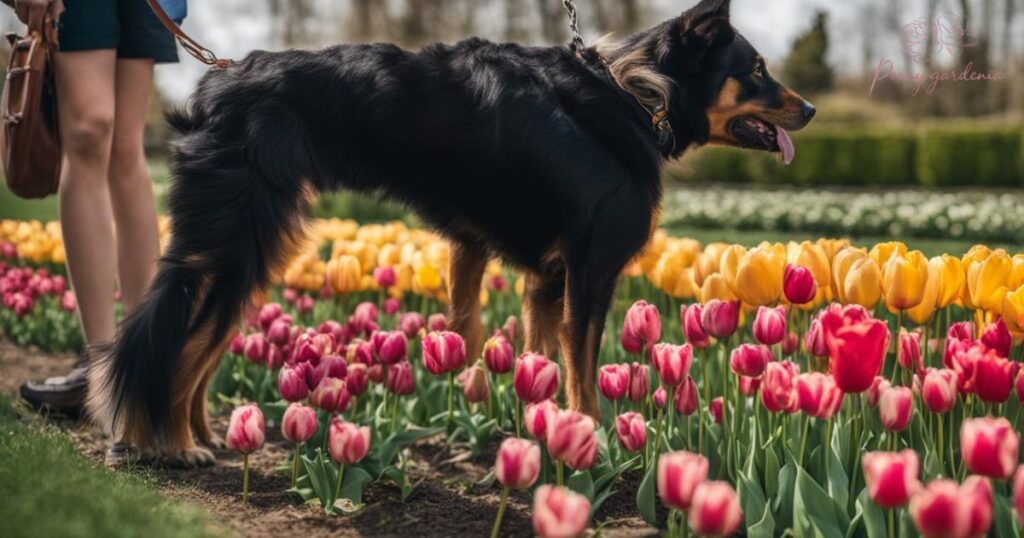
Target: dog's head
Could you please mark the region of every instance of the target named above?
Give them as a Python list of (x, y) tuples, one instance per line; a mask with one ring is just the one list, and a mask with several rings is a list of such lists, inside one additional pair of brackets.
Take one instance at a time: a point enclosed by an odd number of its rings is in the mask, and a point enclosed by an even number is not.
[[(661, 107), (666, 110), (677, 140), (672, 153), (677, 155), (692, 145), (707, 144), (779, 152), (787, 163), (792, 160), (795, 150), (787, 131), (798, 130), (806, 126), (815, 115), (815, 108), (803, 98), (774, 79), (769, 72), (765, 59), (729, 23), (729, 0), (701, 0), (697, 5), (685, 11), (681, 16), (606, 48), (611, 57), (609, 67), (614, 77), (652, 110)], [(605, 54), (600, 44), (597, 51)]]

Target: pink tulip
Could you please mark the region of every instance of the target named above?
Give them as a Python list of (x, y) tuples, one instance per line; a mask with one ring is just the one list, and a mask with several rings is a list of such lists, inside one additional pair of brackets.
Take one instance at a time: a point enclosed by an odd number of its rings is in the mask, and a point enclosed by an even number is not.
[(699, 404), (698, 389), (696, 384), (692, 377), (688, 376), (684, 382), (678, 387), (675, 393), (675, 406), (676, 412), (684, 416), (689, 416), (696, 412)]
[(661, 337), (661, 326), (660, 315), (656, 306), (650, 304), (645, 301), (641, 300), (633, 304), (627, 312), (623, 323), (621, 335), (621, 344), (628, 353), (640, 353), (654, 345)]
[(629, 399), (633, 402), (642, 402), (647, 398), (649, 391), (649, 366), (635, 362), (631, 364), (630, 383), (628, 394)]
[(300, 444), (307, 441), (314, 436), (318, 428), (316, 410), (298, 403), (291, 403), (286, 410), (282, 419), (282, 436), (288, 441), (296, 444)]
[(291, 333), (291, 316), (283, 315), (273, 321), (267, 331), (267, 339), (273, 344), (280, 346), (284, 346), (290, 343)]
[(598, 374), (598, 387), (604, 397), (611, 401), (617, 401), (623, 399), (626, 395), (628, 391), (630, 383), (630, 366), (627, 364), (611, 364), (600, 367)]
[(787, 264), (783, 278), (783, 291), (787, 301), (795, 305), (803, 305), (812, 302), (817, 294), (817, 284), (810, 270), (805, 267), (793, 264)]
[(754, 338), (760, 343), (767, 346), (775, 345), (783, 341), (787, 333), (787, 315), (785, 307), (781, 306), (771, 308), (764, 306), (759, 306), (752, 328)]
[(403, 361), (388, 367), (385, 383), (385, 387), (388, 391), (397, 395), (407, 395), (412, 394), (415, 390), (415, 379), (412, 370), (411, 364), (407, 361)]
[(1000, 318), (993, 323), (986, 325), (980, 339), (988, 348), (996, 350), (1000, 357), (1006, 358), (1010, 357), (1010, 353), (1013, 343), (1013, 339), (1003, 319)]
[(684, 451), (679, 451), (661, 455), (658, 459), (657, 470), (657, 485), (660, 498), (668, 507), (685, 512), (690, 509), (696, 487), (708, 478), (709, 463), (705, 456)]
[(798, 351), (800, 343), (800, 339), (796, 332), (790, 330), (782, 343), (781, 348), (783, 356), (791, 356)]
[(837, 414), (842, 405), (844, 394), (838, 387), (832, 377), (819, 372), (801, 373), (797, 378), (797, 383), (796, 387), (799, 407), (806, 415), (823, 420), (829, 420)]
[(525, 408), (524, 415), (525, 428), (531, 435), (541, 443), (546, 443), (547, 437), (548, 426), (553, 423), (559, 410), (557, 404), (551, 400), (545, 400), (540, 402), (527, 404)]
[(616, 417), (616, 430), (620, 444), (627, 452), (635, 452), (642, 449), (646, 446), (647, 436), (647, 430), (645, 418), (640, 413), (632, 412), (627, 412)]
[(724, 398), (720, 396), (711, 400), (708, 410), (715, 424), (721, 424), (723, 420), (724, 410)]
[(309, 389), (306, 382), (305, 373), (303, 368), (289, 366), (285, 365), (279, 370), (278, 377), (278, 386), (281, 397), (285, 400), (291, 402), (297, 402), (305, 399), (309, 393)]
[(733, 372), (741, 376), (757, 378), (761, 377), (768, 363), (773, 360), (772, 351), (764, 345), (743, 344), (733, 350), (730, 356), (730, 364)]
[(531, 487), (537, 480), (540, 469), (540, 449), (536, 443), (524, 439), (514, 438), (507, 438), (502, 442), (497, 455), (495, 467), (496, 477), (501, 484), (510, 489), (525, 489)]
[(1014, 470), (1018, 461), (1019, 447), (1019, 435), (1008, 420), (1002, 417), (996, 418), (986, 417), (969, 419), (963, 422), (960, 434), (960, 440), (963, 460), (969, 470), (974, 473), (992, 478), (1003, 479), (1008, 478)]
[(503, 335), (497, 334), (486, 341), (483, 350), (483, 357), (488, 369), (495, 374), (501, 374), (508, 373), (512, 369), (514, 362), (514, 350), (512, 345), (508, 339)]
[(254, 404), (247, 404), (234, 409), (231, 415), (225, 440), (228, 447), (242, 454), (249, 454), (260, 448), (263, 444), (265, 439), (265, 423), (263, 414), (259, 407)]
[(563, 487), (557, 487), (546, 484), (539, 487), (535, 493), (532, 520), (534, 531), (542, 538), (574, 538), (582, 534), (586, 528), (590, 511), (590, 504), (586, 497)]
[(970, 524), (970, 507), (959, 498), (961, 494), (959, 485), (952, 480), (938, 479), (931, 482), (917, 494), (912, 496), (910, 500), (909, 511), (917, 530), (923, 538), (967, 538)]
[(729, 337), (736, 331), (739, 320), (740, 303), (737, 301), (723, 301), (714, 299), (703, 305), (701, 313), (701, 324), (704, 330), (707, 334), (716, 338), (723, 339)]
[(297, 290), (290, 288), (285, 288), (282, 293), (282, 297), (286, 303), (290, 304), (294, 304), (298, 300), (299, 294)]
[(376, 305), (371, 302), (362, 302), (356, 306), (355, 310), (348, 320), (353, 329), (354, 333), (358, 335), (370, 335), (379, 328), (378, 322), (379, 313)]
[(258, 316), (258, 325), (264, 332), (268, 329), (273, 321), (277, 319), (282, 313), (281, 305), (277, 303), (270, 303), (262, 306), (259, 311)]
[(893, 386), (882, 392), (878, 404), (879, 414), (883, 427), (892, 432), (900, 432), (909, 426), (913, 408), (913, 394), (911, 388), (899, 386)]
[(389, 365), (395, 364), (400, 361), (407, 359), (408, 349), (408, 342), (404, 333), (400, 331), (386, 332), (378, 331), (373, 333), (371, 340), (375, 354), (382, 364)]
[(799, 366), (789, 361), (774, 361), (767, 364), (762, 381), (761, 393), (764, 407), (772, 412), (794, 413), (799, 407), (799, 399), (796, 389), (797, 377), (799, 373)]
[(313, 298), (309, 294), (304, 294), (296, 301), (295, 306), (296, 310), (301, 314), (306, 314), (312, 312), (315, 306), (315, 302)]
[(513, 315), (509, 315), (501, 329), (510, 342), (514, 344), (516, 342), (516, 338), (518, 334), (519, 322), (517, 317)]
[(712, 481), (700, 484), (694, 491), (691, 510), (689, 512), (689, 525), (698, 534), (704, 536), (730, 536), (736, 531), (742, 519), (742, 515), (739, 499), (734, 489), (725, 481)]
[(1019, 519), (1022, 525), (1024, 525), (1024, 465), (1020, 465), (1014, 475), (1012, 485), (1014, 506), (1016, 510), (1018, 519)]
[(761, 378), (754, 378), (743, 376), (738, 376), (738, 382), (741, 393), (746, 397), (752, 397), (756, 395), (761, 386), (762, 382)]
[(921, 341), (922, 335), (920, 331), (907, 331), (901, 328), (899, 335), (897, 359), (900, 366), (914, 373), (920, 372), (923, 368)]
[(1002, 403), (1009, 399), (1010, 395), (1013, 390), (1014, 380), (1019, 364), (1000, 356), (996, 350), (990, 349), (979, 355), (975, 354), (976, 359), (973, 363), (973, 374), (969, 383), (975, 393), (982, 401), (992, 403)]
[(579, 412), (568, 410), (560, 410), (554, 416), (553, 421), (547, 424), (546, 443), (549, 454), (555, 460), (563, 462), (573, 469), (578, 470), (590, 468), (596, 460), (598, 447), (598, 441), (595, 432), (595, 424), (592, 418)]
[(249, 335), (246, 339), (243, 352), (245, 357), (250, 361), (256, 363), (263, 363), (267, 354), (268, 344), (263, 334), (259, 333), (255, 333)]
[(487, 374), (486, 370), (482, 366), (476, 365), (466, 369), (458, 376), (458, 380), (463, 388), (463, 393), (467, 402), (476, 403), (487, 400), (489, 393)]
[(829, 355), (829, 351), (825, 341), (824, 334), (820, 320), (821, 314), (825, 312), (823, 311), (812, 319), (804, 338), (804, 342), (805, 348), (809, 353), (815, 357), (825, 357)]
[(962, 501), (968, 508), (968, 536), (983, 536), (987, 535), (992, 523), (994, 508), (994, 500), (991, 482), (987, 477), (973, 475), (966, 478), (960, 488), (960, 494)]
[(466, 362), (466, 350), (465, 343), (462, 337), (456, 333), (447, 331), (429, 332), (422, 338), (423, 358), (424, 367), (433, 375), (441, 375), (460, 369)]
[(680, 318), (681, 328), (685, 336), (688, 343), (695, 348), (700, 349), (705, 349), (711, 345), (711, 339), (701, 324), (702, 307), (699, 303), (688, 306), (684, 305), (680, 306)]
[(651, 362), (659, 376), (663, 385), (667, 387), (674, 387), (683, 382), (689, 373), (692, 363), (692, 348), (689, 344), (675, 345), (664, 343), (660, 343), (653, 346), (651, 357)]
[(399, 329), (409, 338), (415, 338), (421, 330), (425, 327), (426, 323), (422, 315), (416, 312), (408, 312), (401, 315), (399, 319)]
[(652, 395), (652, 401), (655, 406), (659, 409), (663, 409), (666, 405), (667, 399), (668, 397), (667, 392), (663, 386), (659, 386)]
[(237, 332), (230, 342), (229, 347), (229, 352), (236, 355), (243, 355), (245, 349), (246, 337), (242, 332)]
[(861, 309), (847, 307), (842, 309), (834, 308), (827, 309), (820, 319), (830, 355), (829, 368), (839, 387), (846, 393), (862, 393), (869, 388), (875, 376), (880, 373), (889, 343), (889, 330), (885, 323), (879, 320), (863, 318), (867, 313)]
[(891, 387), (891, 383), (885, 378), (881, 376), (877, 376), (873, 379), (872, 383), (867, 392), (867, 403), (869, 407), (873, 408), (877, 407), (881, 394), (886, 390)]
[(869, 452), (862, 457), (862, 465), (869, 498), (880, 507), (887, 509), (901, 507), (907, 504), (912, 496), (918, 492), (922, 487), (918, 479), (919, 461), (917, 453), (910, 449), (897, 453), (883, 452)]
[(366, 365), (361, 363), (353, 363), (347, 367), (347, 374), (345, 378), (346, 388), (352, 397), (359, 397), (366, 391), (368, 384), (368, 369)]
[(513, 381), (514, 388), (519, 399), (526, 403), (534, 403), (550, 399), (555, 395), (558, 389), (560, 375), (558, 365), (537, 353), (528, 352), (520, 356), (516, 363)]
[(343, 421), (339, 416), (331, 420), (328, 436), (328, 451), (335, 462), (345, 465), (360, 462), (366, 455), (370, 449), (371, 431), (368, 426), (359, 427), (355, 424)]
[(77, 301), (74, 292), (70, 290), (63, 291), (60, 301), (60, 305), (63, 311), (71, 313), (75, 312), (77, 308)]
[(343, 413), (347, 408), (350, 399), (350, 395), (346, 388), (345, 381), (340, 379), (329, 377), (324, 377), (310, 396), (310, 402), (316, 407), (325, 411)]
[(398, 313), (401, 307), (401, 303), (397, 298), (390, 297), (385, 300), (383, 309), (385, 314), (388, 316), (393, 316)]
[(446, 316), (442, 313), (435, 313), (430, 315), (427, 322), (427, 328), (431, 331), (447, 331), (449, 326)]
[(390, 266), (378, 266), (373, 271), (373, 278), (378, 287), (385, 289), (389, 288), (395, 285), (397, 281), (397, 277), (394, 268)]
[(941, 414), (948, 412), (955, 406), (957, 397), (957, 375), (953, 370), (945, 369), (929, 370), (924, 377), (921, 388), (921, 397), (926, 407), (933, 412)]

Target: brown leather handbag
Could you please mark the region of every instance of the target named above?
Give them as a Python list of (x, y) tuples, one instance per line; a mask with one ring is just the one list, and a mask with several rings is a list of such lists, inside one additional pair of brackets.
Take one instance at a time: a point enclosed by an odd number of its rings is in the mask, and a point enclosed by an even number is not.
[(22, 37), (9, 32), (6, 36), (12, 47), (10, 61), (0, 101), (0, 149), (7, 185), (14, 194), (23, 198), (43, 198), (58, 191), (61, 164), (56, 91), (51, 63), (53, 52), (57, 50), (58, 40), (56, 28), (46, 9), (38, 9), (30, 13), (27, 35)]

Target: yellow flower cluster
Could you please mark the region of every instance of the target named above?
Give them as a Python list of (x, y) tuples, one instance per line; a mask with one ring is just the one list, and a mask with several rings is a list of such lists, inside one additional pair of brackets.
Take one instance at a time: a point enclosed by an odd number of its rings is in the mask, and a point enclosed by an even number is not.
[(0, 244), (9, 243), (15, 246), (18, 258), (38, 264), (45, 263), (63, 264), (65, 260), (65, 255), (59, 222), (51, 222), (45, 223), (35, 220), (28, 221), (2, 220), (0, 224)]

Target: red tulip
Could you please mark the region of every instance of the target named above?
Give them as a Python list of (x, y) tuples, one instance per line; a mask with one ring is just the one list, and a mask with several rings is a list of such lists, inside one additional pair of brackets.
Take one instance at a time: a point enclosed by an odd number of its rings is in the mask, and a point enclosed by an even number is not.
[[(286, 401), (293, 402), (304, 400), (309, 394), (304, 368), (296, 367), (285, 365), (279, 370), (278, 377), (278, 386), (281, 397)], [(309, 363), (299, 363), (304, 365)]]
[(427, 326), (430, 331), (448, 331), (448, 321), (446, 317), (443, 313), (436, 313), (429, 316), (427, 323)]
[(914, 522), (916, 528), (923, 538), (967, 538), (970, 524), (970, 508), (960, 497), (961, 493), (959, 485), (952, 480), (938, 479), (931, 482), (922, 490), (910, 499), (909, 512)]
[(646, 422), (641, 414), (634, 412), (627, 412), (616, 417), (616, 430), (619, 441), (622, 447), (629, 452), (635, 452), (642, 449), (646, 446), (647, 436), (647, 429)]
[(796, 385), (799, 407), (807, 415), (823, 420), (830, 420), (840, 409), (842, 405), (844, 394), (838, 387), (832, 377), (819, 372), (811, 372), (798, 375)]
[(1024, 369), (1020, 369), (1020, 371), (1016, 379), (1016, 390), (1018, 401), (1021, 405), (1024, 405)]
[(316, 366), (309, 366), (313, 363), (305, 362), (301, 362), (297, 364), (304, 364), (312, 370), (308, 375), (319, 384), (319, 381), (326, 377), (341, 379), (347, 378), (348, 372), (348, 364), (344, 358), (334, 355), (329, 355), (322, 358)]
[(310, 396), (310, 402), (315, 406), (325, 411), (342, 413), (346, 410), (350, 400), (350, 395), (346, 388), (345, 380), (329, 377), (324, 377)]
[(534, 531), (542, 538), (573, 538), (581, 535), (586, 528), (590, 511), (590, 504), (586, 497), (563, 487), (557, 487), (546, 484), (539, 487), (534, 494), (534, 500), (532, 520)]
[(531, 487), (536, 481), (540, 472), (541, 459), (540, 449), (536, 443), (524, 439), (514, 438), (507, 438), (502, 442), (497, 455), (495, 466), (496, 477), (501, 484), (512, 489), (523, 489)]
[(730, 536), (736, 531), (742, 519), (742, 515), (739, 498), (731, 485), (723, 481), (711, 481), (699, 485), (694, 492), (691, 510), (689, 512), (689, 525), (697, 534), (705, 536)]
[(651, 361), (664, 386), (673, 388), (683, 382), (688, 374), (692, 363), (692, 348), (689, 344), (675, 345), (664, 343), (655, 344), (652, 350)]
[(1009, 358), (1013, 342), (1013, 339), (1003, 319), (1001, 318), (992, 323), (986, 325), (980, 339), (988, 348), (996, 350), (1000, 357)]
[(228, 447), (242, 454), (248, 454), (258, 449), (263, 445), (265, 438), (265, 423), (263, 413), (256, 404), (247, 404), (234, 409), (231, 415), (225, 440)]
[(546, 443), (548, 451), (553, 459), (563, 462), (573, 469), (578, 470), (590, 468), (596, 460), (598, 447), (598, 441), (595, 432), (595, 424), (592, 418), (579, 412), (568, 410), (560, 410), (554, 416), (553, 421), (547, 424)]
[(1012, 486), (1013, 490), (1013, 498), (1014, 506), (1017, 512), (1018, 519), (1020, 520), (1022, 525), (1024, 525), (1024, 465), (1018, 466), (1018, 469), (1013, 478)]
[(463, 388), (464, 396), (467, 402), (475, 403), (484, 401), (488, 398), (489, 392), (487, 373), (485, 369), (477, 364), (464, 370), (458, 377), (458, 379)]
[(287, 315), (283, 315), (273, 321), (267, 331), (267, 339), (273, 344), (280, 346), (284, 346), (290, 344), (291, 334), (291, 317)]
[(230, 342), (229, 347), (229, 352), (236, 355), (242, 355), (244, 352), (246, 340), (246, 337), (242, 332), (237, 332)]
[(862, 465), (869, 498), (880, 507), (888, 509), (901, 507), (907, 504), (911, 497), (919, 491), (922, 487), (918, 479), (919, 465), (919, 459), (917, 453), (910, 449), (898, 453), (892, 452), (869, 452), (862, 457)]
[(297, 444), (304, 443), (315, 435), (318, 427), (316, 411), (311, 408), (298, 403), (291, 403), (286, 410), (282, 419), (282, 436), (290, 442)]
[(966, 478), (960, 488), (960, 494), (962, 501), (968, 508), (968, 536), (986, 536), (992, 524), (994, 506), (993, 492), (991, 482), (985, 477), (973, 475)]
[(723, 339), (732, 335), (736, 330), (739, 320), (740, 305), (739, 301), (723, 301), (714, 299), (703, 305), (701, 313), (701, 324), (707, 334), (716, 338)]
[(339, 464), (350, 464), (360, 462), (369, 451), (371, 438), (371, 429), (367, 426), (360, 427), (355, 424), (344, 421), (338, 417), (331, 420), (328, 436), (328, 451), (332, 459)]
[(909, 425), (913, 408), (913, 393), (909, 387), (893, 386), (882, 392), (878, 405), (881, 422), (886, 429), (892, 432), (898, 432), (904, 430)]
[(921, 388), (921, 397), (926, 407), (933, 412), (942, 414), (951, 410), (956, 405), (957, 391), (957, 375), (953, 370), (945, 369), (929, 370), (924, 377)]
[(977, 474), (999, 479), (1008, 478), (1015, 468), (1018, 461), (1019, 447), (1019, 435), (1007, 419), (1001, 417), (997, 418), (986, 417), (970, 419), (963, 422), (960, 434), (960, 440), (963, 460), (969, 470)]
[(790, 331), (782, 343), (781, 349), (784, 356), (790, 356), (797, 352), (799, 348), (800, 340), (796, 332)]
[(352, 397), (357, 397), (362, 395), (366, 390), (368, 385), (369, 379), (368, 367), (364, 364), (360, 363), (353, 363), (347, 367), (347, 374), (345, 378), (346, 388), (349, 393)]
[(950, 325), (947, 331), (946, 344), (944, 351), (944, 364), (948, 367), (952, 368), (952, 354), (958, 350), (967, 349), (974, 341), (974, 325), (970, 322), (958, 322)]
[(558, 389), (560, 375), (558, 365), (537, 353), (528, 352), (520, 356), (516, 363), (513, 381), (514, 388), (519, 399), (527, 403), (534, 403), (550, 399), (555, 395)]
[(515, 359), (513, 346), (504, 335), (497, 334), (486, 341), (483, 350), (483, 357), (488, 369), (495, 374), (503, 374), (511, 371)]
[(559, 410), (557, 404), (551, 400), (546, 400), (540, 402), (527, 404), (524, 413), (524, 424), (527, 431), (536, 439), (542, 443), (546, 443), (547, 437), (548, 425), (554, 422), (555, 417)]
[(1002, 403), (1008, 399), (1013, 389), (1015, 375), (1019, 364), (999, 356), (997, 351), (990, 349), (984, 353), (976, 356), (973, 366), (973, 376), (970, 383), (975, 393), (983, 401), (993, 403)]
[(661, 338), (661, 326), (660, 315), (656, 306), (650, 304), (645, 301), (641, 300), (633, 304), (627, 312), (623, 323), (621, 335), (621, 344), (626, 351), (632, 353), (639, 353), (649, 348)]
[(623, 399), (626, 395), (628, 391), (630, 383), (630, 371), (631, 369), (629, 364), (610, 364), (600, 367), (598, 374), (598, 386), (603, 396), (610, 401), (617, 401)]
[(761, 377), (768, 363), (774, 359), (771, 350), (764, 345), (743, 344), (732, 351), (730, 358), (730, 363), (732, 371), (741, 376), (757, 378)]
[(920, 331), (907, 331), (901, 328), (899, 335), (897, 359), (900, 366), (914, 373), (920, 372), (924, 367), (922, 358), (921, 343), (922, 335)]
[(693, 378), (688, 376), (684, 382), (678, 387), (675, 393), (675, 406), (676, 412), (684, 416), (692, 415), (697, 410), (699, 403), (698, 388)]
[(630, 383), (628, 394), (629, 399), (633, 402), (641, 402), (645, 400), (648, 395), (649, 389), (649, 367), (645, 364), (640, 364), (636, 362), (631, 364)]
[(428, 333), (422, 338), (423, 360), (424, 367), (433, 375), (440, 375), (460, 369), (465, 364), (466, 358), (465, 342), (457, 333), (446, 331), (437, 331)]
[(867, 392), (867, 402), (869, 407), (873, 408), (877, 407), (881, 394), (886, 390), (891, 387), (891, 383), (885, 378), (881, 376), (877, 376), (873, 379), (872, 383)]
[(668, 507), (685, 512), (690, 509), (696, 487), (708, 478), (709, 463), (705, 456), (684, 451), (679, 451), (661, 455), (658, 459), (657, 474), (657, 485), (660, 498)]
[(413, 393), (415, 389), (415, 379), (412, 370), (411, 364), (407, 361), (403, 361), (389, 367), (388, 366), (385, 387), (388, 391), (398, 395), (408, 395)]
[(393, 267), (389, 266), (378, 266), (373, 271), (373, 278), (378, 287), (385, 289), (395, 285), (397, 281), (397, 276)]
[(787, 264), (783, 278), (783, 289), (784, 295), (789, 302), (796, 305), (801, 305), (809, 303), (813, 301), (817, 294), (817, 285), (813, 275), (810, 270), (802, 266), (791, 264)]
[(659, 409), (663, 409), (665, 407), (668, 397), (667, 392), (663, 386), (659, 386), (652, 395), (652, 401), (655, 406)]
[(401, 306), (400, 302), (397, 298), (390, 297), (385, 300), (383, 309), (386, 315), (390, 316), (394, 316), (400, 310)]
[(754, 397), (759, 389), (760, 389), (762, 381), (760, 378), (754, 378), (743, 376), (739, 376), (738, 379), (739, 387), (742, 394), (747, 397)]
[(794, 413), (799, 407), (799, 400), (796, 388), (796, 383), (799, 372), (799, 366), (789, 361), (773, 361), (767, 365), (762, 381), (761, 394), (765, 408), (772, 412), (779, 412)]
[(711, 339), (704, 329), (701, 323), (702, 307), (699, 303), (688, 306), (684, 305), (680, 306), (680, 318), (681, 328), (686, 338), (687, 342), (697, 349), (704, 349), (711, 345)]
[(511, 343), (515, 343), (518, 332), (519, 323), (518, 318), (514, 315), (509, 315), (502, 328), (502, 330)]
[(860, 393), (868, 389), (881, 370), (884, 361), (889, 340), (889, 330), (883, 321), (872, 319), (863, 319), (863, 314), (857, 309), (844, 308), (843, 310), (829, 309), (821, 316), (821, 323), (830, 356), (830, 371), (841, 390), (847, 393)]
[(403, 332), (399, 331), (386, 332), (378, 331), (373, 333), (371, 340), (374, 352), (381, 363), (387, 365), (391, 365), (407, 359), (408, 347), (408, 343), (407, 338)]
[(708, 410), (715, 424), (721, 424), (723, 420), (724, 408), (724, 399), (720, 395), (719, 397), (713, 398), (709, 405)]
[(759, 306), (752, 328), (754, 338), (760, 343), (767, 346), (775, 345), (783, 341), (787, 333), (787, 316), (785, 307), (781, 306), (771, 308), (764, 306)]

